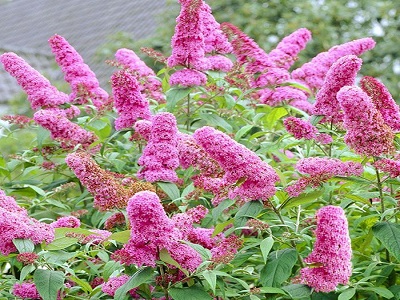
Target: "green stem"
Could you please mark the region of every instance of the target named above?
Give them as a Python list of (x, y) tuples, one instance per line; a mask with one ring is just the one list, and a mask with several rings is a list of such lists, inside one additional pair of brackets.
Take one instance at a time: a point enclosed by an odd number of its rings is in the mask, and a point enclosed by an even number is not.
[[(286, 225), (284, 220), (283, 220), (282, 216), (279, 211), (269, 199), (268, 201), (276, 215), (277, 215), (282, 225), (284, 225), (286, 232), (287, 232), (290, 234), (291, 234)], [(299, 253), (297, 253), (299, 262), (302, 268), (306, 267), (305, 266), (305, 264), (302, 258)], [(294, 241), (292, 240), (290, 240), (290, 243), (293, 248), (296, 249), (296, 245)]]
[(190, 127), (190, 93), (187, 97), (187, 126), (186, 128), (189, 133)]
[[(383, 195), (382, 184), (379, 172), (377, 168), (375, 168), (377, 180), (377, 186), (379, 191), (379, 195), (381, 206), (381, 211), (383, 215), (385, 211), (384, 199)], [(385, 216), (384, 215), (383, 220), (385, 220)], [(374, 161), (376, 161), (375, 158)]]

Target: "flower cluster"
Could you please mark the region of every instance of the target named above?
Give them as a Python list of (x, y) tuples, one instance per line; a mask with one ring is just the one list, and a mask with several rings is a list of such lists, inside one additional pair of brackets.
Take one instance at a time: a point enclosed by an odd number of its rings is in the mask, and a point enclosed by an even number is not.
[(95, 75), (91, 70), (88, 65), (84, 63), (83, 59), (75, 49), (60, 35), (54, 35), (49, 40), (49, 44), (53, 53), (55, 56), (56, 61), (61, 68), (65, 75), (64, 77), (66, 82), (70, 84), (72, 92), (69, 97), (71, 102), (74, 103), (84, 104), (91, 100), (93, 104), (97, 109), (101, 109), (109, 104), (110, 100), (107, 92), (100, 88), (99, 83)]
[(360, 85), (363, 91), (366, 92), (371, 99), (376, 108), (381, 114), (386, 124), (395, 132), (400, 132), (400, 110), (399, 105), (395, 102), (390, 93), (383, 83), (376, 79), (372, 77), (368, 76), (364, 76), (360, 81)]
[(344, 123), (343, 125), (347, 132), (345, 136), (345, 141), (347, 145), (360, 155), (373, 156), (379, 156), (383, 154), (389, 154), (395, 151), (393, 143), (394, 139), (394, 134), (390, 127), (385, 123), (383, 118), (379, 111), (376, 109), (369, 96), (361, 89), (355, 86), (346, 86), (341, 88), (337, 95), (337, 98), (344, 113)]
[(52, 242), (54, 239), (54, 229), (48, 224), (40, 222), (33, 218), (29, 217), (26, 209), (19, 207), (14, 198), (6, 195), (1, 189), (0, 192), (0, 251), (3, 255), (7, 255), (17, 250), (13, 243), (13, 239), (30, 239), (35, 245), (43, 242), (48, 243)]
[(142, 94), (147, 96), (161, 103), (165, 101), (164, 97), (162, 93), (161, 83), (156, 77), (156, 75), (153, 70), (146, 65), (136, 54), (135, 52), (129, 49), (123, 48), (116, 51), (115, 57), (118, 63), (122, 64), (126, 68), (133, 72), (136, 76), (135, 77), (139, 82), (139, 87)]
[[(270, 197), (274, 195), (276, 190), (275, 185), (279, 178), (274, 169), (264, 162), (253, 152), (235, 141), (225, 134), (211, 127), (205, 126), (195, 131), (193, 136), (196, 142), (205, 150), (208, 155), (216, 161), (225, 172), (224, 176), (216, 181), (220, 189), (229, 188), (228, 196), (232, 199), (237, 197), (244, 201), (257, 200), (261, 200), (265, 201)], [(221, 199), (217, 197), (213, 200), (214, 205), (218, 204)], [(218, 188), (214, 192), (218, 194)]]
[(389, 159), (387, 159), (383, 158), (374, 163), (374, 165), (377, 169), (390, 174), (391, 177), (394, 178), (400, 176), (400, 161)]
[(352, 253), (347, 221), (345, 214), (342, 208), (337, 206), (327, 206), (318, 210), (316, 214), (317, 223), (317, 227), (315, 231), (316, 239), (312, 253), (303, 261), (310, 265), (305, 268), (301, 269), (301, 280), (312, 288), (317, 292), (329, 292), (334, 290), (338, 284), (347, 284), (352, 272), (351, 259)]
[(58, 218), (57, 220), (50, 224), (53, 228), (59, 228), (63, 227), (72, 228), (76, 228), (80, 227), (80, 220), (77, 218), (73, 216), (66, 216), (64, 217)]
[(141, 92), (141, 89), (135, 76), (129, 70), (119, 70), (113, 74), (111, 78), (112, 87), (112, 91), (114, 99), (114, 104), (119, 116), (115, 121), (115, 128), (119, 130), (132, 127), (138, 119), (151, 119), (151, 113), (149, 109), (149, 104)]
[(350, 161), (348, 162), (342, 162), (340, 159), (330, 158), (310, 157), (312, 158), (305, 158), (298, 161), (295, 168), (301, 173), (310, 175), (307, 177), (302, 177), (286, 188), (287, 193), (292, 197), (295, 197), (301, 194), (307, 186), (317, 187), (321, 185), (322, 183), (335, 176), (340, 176), (344, 177), (353, 176), (360, 176), (363, 172), (362, 164)]
[(194, 271), (198, 267), (202, 260), (199, 254), (189, 246), (180, 243), (182, 236), (181, 231), (175, 227), (174, 222), (168, 218), (162, 206), (158, 197), (154, 192), (144, 191), (136, 194), (129, 200), (127, 208), (128, 217), (131, 227), (131, 236), (129, 241), (122, 249), (115, 252), (114, 257), (126, 264), (130, 264), (154, 266), (159, 258), (159, 251), (166, 249), (175, 260), (184, 268), (190, 271)]
[(14, 53), (9, 52), (1, 55), (0, 58), (5, 70), (11, 75), (16, 78), (17, 82), (28, 95), (28, 100), (30, 101), (32, 109), (36, 109), (50, 107), (56, 107), (69, 101), (68, 95), (59, 91), (43, 76), (39, 72), (33, 68), (23, 59)]
[(159, 113), (152, 118), (152, 125), (150, 137), (147, 145), (144, 150), (142, 156), (138, 159), (138, 164), (142, 166), (137, 175), (139, 179), (143, 178), (150, 182), (163, 181), (177, 182), (178, 178), (175, 170), (179, 165), (177, 146), (177, 133), (178, 131), (175, 116), (169, 113)]
[(355, 55), (347, 55), (337, 60), (330, 68), (326, 75), (323, 85), (316, 95), (316, 100), (313, 113), (315, 115), (322, 115), (326, 117), (322, 120), (325, 122), (331, 121), (335, 123), (341, 122), (343, 119), (343, 113), (336, 97), (337, 94), (342, 87), (347, 86), (354, 85), (357, 73), (360, 69), (363, 61)]
[(307, 85), (313, 91), (317, 90), (323, 86), (325, 77), (332, 64), (336, 62), (341, 57), (348, 55), (359, 55), (375, 47), (375, 41), (371, 38), (364, 38), (356, 40), (332, 47), (326, 52), (321, 52), (309, 62), (304, 64), (299, 68), (291, 72), (292, 78)]
[(25, 299), (42, 299), (37, 289), (35, 284), (30, 282), (26, 282), (18, 283), (18, 282), (14, 284), (13, 289), (13, 295), (20, 298)]

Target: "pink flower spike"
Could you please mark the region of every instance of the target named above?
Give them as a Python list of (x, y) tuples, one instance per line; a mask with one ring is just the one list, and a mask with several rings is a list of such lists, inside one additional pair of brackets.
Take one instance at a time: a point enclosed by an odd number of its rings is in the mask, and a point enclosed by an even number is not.
[(155, 193), (147, 191), (143, 191), (135, 194), (128, 202), (127, 210), (129, 221), (131, 225), (131, 234), (130, 239), (121, 250), (116, 251), (114, 256), (123, 263), (128, 264), (155, 266), (156, 262), (159, 258), (159, 251), (166, 249), (175, 260), (184, 268), (190, 271), (194, 271), (199, 266), (202, 261), (200, 255), (189, 246), (179, 243), (183, 236), (180, 230), (174, 226), (174, 222), (168, 218), (162, 206), (158, 197)]
[(171, 86), (180, 85), (178, 86), (186, 87), (201, 86), (205, 85), (207, 81), (207, 77), (205, 74), (194, 69), (182, 69), (177, 71), (170, 76), (169, 82)]
[(273, 61), (276, 67), (280, 67), (288, 70), (293, 64), (296, 60), (299, 52), (304, 49), (308, 41), (311, 40), (311, 33), (308, 29), (304, 28), (300, 28), (284, 38), (281, 41), (274, 50), (273, 50), (268, 54), (269, 58)]
[(324, 115), (325, 117), (322, 121), (327, 122), (333, 121), (335, 123), (341, 122), (343, 119), (343, 113), (341, 112), (341, 108), (337, 99), (336, 100), (336, 95), (340, 89), (344, 86), (354, 85), (357, 73), (360, 69), (363, 61), (355, 55), (347, 55), (337, 60), (331, 67), (326, 75), (324, 83), (322, 87), (318, 92), (316, 96), (316, 101), (314, 105), (314, 115)]
[(139, 158), (138, 163), (142, 168), (136, 176), (140, 179), (145, 179), (150, 182), (161, 181), (177, 182), (179, 179), (176, 174), (175, 169), (179, 166), (179, 162), (177, 146), (177, 133), (178, 131), (175, 117), (171, 113), (163, 112), (165, 113), (160, 113), (154, 116), (152, 120), (152, 127), (149, 141), (143, 152), (142, 156)]
[(34, 283), (26, 282), (18, 283), (18, 282), (14, 284), (13, 289), (13, 295), (22, 299), (42, 299), (42, 298), (37, 290), (36, 286)]
[[(225, 172), (223, 178), (218, 180), (221, 189), (225, 187), (229, 189), (228, 195), (230, 199), (238, 198), (245, 201), (258, 200), (265, 201), (276, 193), (275, 184), (279, 179), (274, 169), (264, 162), (253, 152), (248, 149), (244, 146), (238, 143), (225, 134), (211, 127), (206, 126), (196, 130), (193, 136), (195, 140), (206, 152), (209, 156), (218, 162), (221, 167)], [(239, 180), (244, 183), (238, 184)]]
[(215, 52), (221, 54), (226, 54), (231, 53), (233, 49), (227, 38), (223, 33), (220, 27), (220, 25), (215, 19), (212, 14), (211, 7), (203, 1), (202, 2), (201, 13), (201, 17), (203, 25), (203, 31), (205, 47), (205, 52), (210, 53)]
[(154, 99), (159, 102), (163, 102), (165, 101), (164, 97), (162, 93), (162, 89), (161, 82), (155, 78), (156, 76), (153, 70), (146, 65), (136, 54), (135, 52), (129, 49), (124, 48), (117, 50), (115, 56), (116, 60), (126, 68), (132, 71), (138, 75), (135, 76), (139, 83), (140, 90), (142, 94), (147, 96), (152, 99)]
[(50, 107), (56, 107), (62, 104), (67, 103), (69, 99), (67, 95), (57, 90), (47, 79), (34, 69), (23, 59), (14, 53), (10, 52), (1, 55), (0, 59), (6, 71), (17, 80), (18, 83), (27, 94), (31, 105), (32, 109), (36, 109)]
[(302, 91), (293, 87), (289, 86), (281, 86), (274, 89), (265, 88), (257, 91), (257, 95), (260, 102), (272, 106), (276, 106), (280, 104), (285, 101), (290, 101), (291, 105), (293, 101), (307, 101), (307, 95)]
[(34, 244), (49, 243), (54, 240), (54, 229), (48, 224), (40, 222), (35, 219), (28, 216), (26, 209), (19, 207), (14, 198), (7, 196), (4, 192), (0, 190), (0, 253), (6, 256), (12, 252), (18, 251), (13, 243), (13, 239), (30, 239)]
[(324, 82), (325, 77), (332, 64), (340, 58), (347, 55), (359, 55), (375, 47), (375, 41), (371, 38), (363, 38), (332, 47), (327, 52), (323, 52), (319, 54), (310, 61), (292, 72), (292, 78), (308, 86), (311, 90), (315, 91), (322, 87)]
[(50, 224), (53, 228), (59, 228), (63, 227), (72, 228), (76, 228), (80, 227), (80, 220), (77, 218), (73, 216), (66, 216), (58, 219)]
[(395, 132), (400, 132), (400, 110), (399, 105), (395, 102), (390, 93), (384, 84), (378, 80), (372, 77), (364, 76), (360, 82), (361, 87), (368, 95), (370, 97), (376, 108), (381, 114), (386, 124)]
[(389, 173), (390, 177), (394, 178), (400, 176), (400, 161), (393, 160), (391, 159), (381, 159), (374, 163), (374, 166), (379, 170), (388, 173)]
[(334, 290), (338, 284), (347, 284), (352, 273), (351, 257), (352, 257), (351, 241), (349, 236), (348, 223), (344, 212), (342, 208), (337, 206), (327, 206), (318, 210), (316, 214), (317, 223), (317, 227), (315, 231), (316, 239), (312, 253), (303, 261), (311, 266), (301, 269), (301, 281), (311, 287), (317, 292), (329, 292)]
[(201, 17), (203, 2), (203, 0), (191, 0), (189, 1), (181, 1), (181, 9), (180, 14), (177, 18), (177, 23), (175, 29), (175, 33), (171, 40), (172, 53), (167, 62), (169, 67), (182, 66), (202, 71), (209, 69), (209, 63), (205, 56), (205, 47), (203, 29), (203, 25)]
[(359, 88), (355, 86), (344, 86), (337, 94), (337, 98), (344, 113), (344, 123), (343, 125), (347, 132), (344, 138), (347, 145), (360, 155), (373, 156), (379, 156), (383, 154), (389, 154), (395, 151), (394, 144), (394, 134), (390, 127), (385, 123), (383, 117), (375, 107), (368, 95)]
[(37, 111), (34, 115), (34, 119), (36, 123), (40, 125), (51, 132), (51, 138), (61, 142), (61, 147), (66, 149), (70, 149), (75, 147), (76, 145), (81, 144), (84, 149), (88, 149), (91, 144), (97, 140), (97, 137), (91, 132), (89, 132), (69, 120), (68, 119), (65, 112), (61, 110), (57, 109), (46, 109)]
[(116, 277), (112, 277), (108, 279), (108, 281), (103, 284), (101, 290), (104, 293), (110, 296), (114, 297), (116, 290), (128, 281), (130, 277), (127, 275), (123, 275)]
[(233, 67), (233, 62), (228, 58), (224, 56), (220, 55), (213, 55), (215, 56), (210, 56), (208, 57), (210, 64), (210, 69), (213, 70), (225, 72), (229, 72)]
[(139, 84), (134, 75), (127, 70), (118, 70), (111, 76), (112, 89), (114, 100), (114, 104), (119, 116), (115, 121), (115, 126), (116, 130), (119, 130), (132, 127), (138, 119), (151, 119), (151, 114), (148, 102), (141, 93)]
[(303, 138), (307, 140), (315, 139), (319, 130), (309, 122), (292, 116), (287, 118), (284, 121), (284, 125), (287, 131), (293, 135), (296, 139), (301, 139)]
[(108, 105), (110, 101), (108, 93), (99, 87), (99, 83), (94, 73), (90, 70), (89, 66), (84, 63), (83, 59), (75, 49), (68, 43), (66, 39), (59, 35), (54, 35), (49, 40), (49, 44), (54, 55), (57, 63), (61, 68), (65, 75), (65, 80), (71, 85), (72, 93), (70, 96), (71, 102), (82, 104), (87, 103), (89, 98), (97, 109), (101, 109)]

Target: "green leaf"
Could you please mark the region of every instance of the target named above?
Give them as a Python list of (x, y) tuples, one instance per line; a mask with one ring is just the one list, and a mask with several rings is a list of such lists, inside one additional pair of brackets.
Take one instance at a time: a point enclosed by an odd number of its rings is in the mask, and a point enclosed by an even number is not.
[(188, 276), (189, 274), (187, 270), (183, 269), (181, 265), (174, 259), (171, 256), (167, 249), (164, 248), (160, 250), (159, 253), (160, 260), (166, 263), (176, 267), (179, 269)]
[(285, 294), (287, 293), (283, 290), (279, 288), (271, 287), (261, 287), (260, 289), (260, 293), (269, 294)]
[(212, 234), (212, 237), (214, 237), (223, 231), (226, 227), (234, 222), (234, 219), (231, 219), (222, 223), (220, 223), (216, 225)]
[(169, 89), (166, 93), (166, 100), (167, 104), (166, 107), (168, 112), (172, 112), (175, 109), (178, 102), (185, 97), (189, 95), (192, 89), (190, 88), (183, 88), (176, 87)]
[(31, 240), (27, 239), (13, 239), (13, 243), (17, 249), (19, 253), (32, 252), (33, 252), (35, 247), (33, 242)]
[(267, 116), (266, 120), (266, 124), (267, 128), (273, 128), (276, 124), (279, 119), (288, 114), (288, 112), (285, 108), (281, 107), (274, 107)]
[(235, 219), (234, 224), (235, 227), (242, 227), (246, 224), (248, 219), (254, 217), (255, 217), (261, 212), (263, 208), (263, 204), (259, 201), (249, 201), (242, 206), (236, 214), (234, 218)]
[(157, 183), (162, 190), (169, 196), (171, 200), (174, 200), (180, 198), (180, 192), (178, 188), (175, 184), (168, 182), (157, 182)]
[(379, 295), (385, 298), (389, 299), (394, 297), (394, 295), (391, 291), (386, 288), (382, 287), (363, 287), (362, 290), (370, 291), (374, 292)]
[(131, 232), (130, 230), (124, 230), (126, 231), (117, 232), (110, 235), (109, 240), (114, 240), (120, 243), (125, 244), (129, 241), (130, 236)]
[(310, 122), (311, 124), (315, 126), (324, 118), (324, 115), (313, 115), (312, 117), (311, 115)]
[(64, 275), (62, 272), (45, 269), (37, 269), (33, 275), (33, 279), (37, 289), (43, 300), (57, 300), (57, 293), (62, 287), (64, 283)]
[(189, 300), (187, 299), (194, 300), (211, 300), (213, 299), (202, 287), (197, 285), (193, 285), (193, 286), (186, 288), (170, 288), (168, 291), (170, 296), (175, 300)]
[(20, 276), (20, 280), (21, 282), (24, 281), (24, 280), (28, 274), (29, 274), (37, 268), (33, 265), (32, 264), (24, 266), (21, 270)]
[(127, 282), (116, 290), (115, 294), (114, 299), (122, 299), (131, 289), (135, 288), (144, 283), (150, 279), (151, 279), (154, 273), (153, 269), (149, 267), (144, 267), (146, 268), (140, 269), (134, 274), (132, 276)]
[(239, 129), (235, 135), (235, 140), (238, 140), (253, 128), (253, 125), (247, 125), (243, 126), (243, 127)]
[(317, 190), (319, 191), (314, 191), (309, 193), (303, 194), (299, 196), (291, 198), (284, 202), (279, 208), (279, 209), (295, 207), (299, 205), (301, 205), (309, 203), (322, 196), (323, 194), (323, 190)]
[(268, 237), (261, 241), (260, 246), (261, 251), (264, 261), (264, 265), (267, 261), (268, 255), (270, 251), (271, 250), (274, 243), (274, 239), (272, 237)]
[(309, 299), (309, 297), (311, 293), (311, 288), (306, 285), (302, 284), (293, 284), (282, 287), (282, 289), (285, 291), (294, 299), (299, 299), (304, 298)]
[(214, 295), (216, 292), (216, 281), (217, 277), (215, 273), (211, 270), (206, 270), (201, 273), (201, 274), (208, 283), (210, 286)]
[(231, 206), (235, 203), (235, 200), (229, 199), (225, 199), (227, 200), (222, 201), (217, 207), (212, 210), (212, 214), (214, 221), (218, 220), (218, 218), (222, 215), (224, 210)]
[(338, 300), (349, 300), (355, 295), (356, 291), (356, 289), (354, 288), (349, 288), (345, 290), (338, 296)]
[(263, 268), (260, 273), (260, 281), (263, 286), (274, 287), (280, 287), (283, 282), (289, 278), (292, 272), (292, 269), (295, 264), (297, 260), (297, 251), (294, 249), (285, 249), (281, 250), (275, 251), (269, 254), (268, 258), (267, 263)]
[(201, 119), (207, 122), (207, 124), (213, 125), (214, 126), (219, 127), (223, 129), (228, 132), (232, 132), (233, 130), (232, 126), (224, 119), (221, 117), (215, 114), (207, 113), (201, 113), (200, 116)]
[(77, 238), (65, 237), (62, 237), (54, 239), (50, 244), (49, 244), (44, 247), (44, 249), (49, 250), (61, 250), (73, 245), (77, 243), (78, 241), (78, 239)]
[(382, 242), (382, 243), (391, 254), (400, 262), (400, 225), (395, 223), (387, 222), (379, 222), (372, 227), (372, 230), (375, 237)]
[(198, 244), (195, 244), (187, 241), (183, 241), (181, 242), (188, 245), (192, 248), (202, 256), (203, 261), (210, 260), (211, 260), (212, 256), (211, 251)]
[(88, 282), (77, 277), (78, 276), (71, 275), (67, 278), (74, 282), (78, 284), (82, 289), (83, 291), (87, 293), (91, 293), (93, 289), (92, 288)]

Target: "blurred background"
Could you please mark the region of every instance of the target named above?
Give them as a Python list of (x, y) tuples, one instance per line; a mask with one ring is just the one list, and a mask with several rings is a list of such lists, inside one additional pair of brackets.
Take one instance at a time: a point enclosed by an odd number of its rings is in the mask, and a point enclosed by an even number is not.
[[(108, 59), (112, 59), (116, 50), (123, 47), (130, 48), (140, 55), (152, 68), (160, 68), (153, 61), (140, 53), (140, 47), (151, 47), (168, 55), (170, 51), (170, 40), (174, 30), (175, 19), (179, 13), (179, 6), (176, 0), (115, 0), (111, 1), (99, 0), (0, 0), (0, 52), (14, 51), (48, 78), (58, 87), (67, 92), (69, 88), (62, 82), (62, 75), (56, 65), (47, 42), (48, 38), (56, 33), (64, 36), (83, 57), (98, 77), (104, 89), (109, 90), (108, 81), (113, 69), (104, 62)], [(267, 52), (273, 49), (282, 38), (300, 27), (306, 27), (313, 33), (313, 39), (300, 54), (299, 59), (294, 68), (309, 60), (320, 52), (325, 51), (337, 44), (368, 36), (373, 37), (377, 43), (376, 47), (362, 56), (364, 63), (361, 74), (376, 77), (383, 81), (399, 103), (400, 97), (400, 1), (386, 0), (362, 0), (356, 1), (334, 0), (305, 0), (301, 1), (285, 0), (208, 0), (207, 3), (212, 7), (214, 16), (218, 22), (231, 22), (251, 37)], [(24, 97), (15, 80), (0, 67), (0, 103), (2, 110), (7, 109), (14, 113), (21, 113)]]

